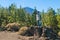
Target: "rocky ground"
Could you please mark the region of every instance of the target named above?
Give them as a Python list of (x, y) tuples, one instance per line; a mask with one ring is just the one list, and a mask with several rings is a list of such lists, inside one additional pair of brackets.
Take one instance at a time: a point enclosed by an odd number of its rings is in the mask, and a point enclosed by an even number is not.
[(16, 32), (12, 32), (2, 31), (4, 32), (0, 32), (0, 40), (33, 40), (33, 36), (29, 37), (17, 35), (19, 34)]
[[(23, 36), (18, 35), (18, 32), (12, 32), (2, 31), (4, 32), (0, 32), (0, 40), (34, 40), (34, 37), (33, 36), (29, 37)], [(45, 40), (45, 38), (44, 37), (40, 37), (40, 38), (37, 39), (39, 40)], [(58, 40), (60, 40), (59, 38)]]
[(0, 32), (0, 40), (20, 40), (19, 37), (19, 35), (15, 32), (8, 32), (2, 31), (4, 32)]
[(2, 31), (4, 32), (0, 32), (0, 40), (29, 40), (29, 38), (32, 40), (34, 40), (32, 38), (34, 37), (30, 37), (22, 36), (18, 35), (18, 32), (12, 32)]

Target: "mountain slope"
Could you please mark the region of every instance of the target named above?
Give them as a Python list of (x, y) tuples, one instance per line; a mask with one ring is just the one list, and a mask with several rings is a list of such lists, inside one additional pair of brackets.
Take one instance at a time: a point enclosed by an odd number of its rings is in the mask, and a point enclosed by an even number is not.
[[(35, 10), (29, 7), (25, 7), (24, 10), (28, 13), (32, 14), (34, 11)], [(38, 11), (37, 9), (38, 13), (41, 13)]]
[(25, 7), (24, 10), (28, 13), (32, 14), (34, 10), (34, 9), (27, 7)]

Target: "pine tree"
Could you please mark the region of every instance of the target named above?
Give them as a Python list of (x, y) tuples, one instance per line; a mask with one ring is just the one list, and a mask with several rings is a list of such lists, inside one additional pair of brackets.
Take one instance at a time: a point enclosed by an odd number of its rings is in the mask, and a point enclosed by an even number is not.
[(47, 25), (53, 27), (57, 25), (57, 19), (56, 21), (55, 11), (51, 8), (47, 11), (48, 15), (47, 13), (47, 19), (46, 19), (47, 21)]
[(36, 7), (32, 15), (32, 25), (36, 25), (35, 26), (37, 25), (36, 18), (36, 16), (37, 12)]

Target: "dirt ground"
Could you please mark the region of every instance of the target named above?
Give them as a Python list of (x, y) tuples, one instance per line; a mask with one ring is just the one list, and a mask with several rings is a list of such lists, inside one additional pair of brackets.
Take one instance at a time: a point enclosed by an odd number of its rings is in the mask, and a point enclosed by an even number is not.
[(0, 32), (0, 40), (20, 40), (22, 39), (19, 39), (19, 35), (15, 32), (8, 32), (2, 31), (4, 32)]
[(33, 40), (33, 37), (29, 37), (17, 35), (19, 34), (16, 32), (12, 32), (2, 31), (4, 32), (0, 32), (0, 40)]
[[(18, 35), (18, 32), (12, 32), (2, 31), (4, 32), (0, 32), (0, 40), (29, 40), (27, 39), (31, 38), (33, 37), (27, 37)], [(33, 40), (34, 39), (32, 39), (32, 40)]]
[[(34, 39), (33, 36), (29, 37), (18, 35), (18, 32), (12, 32), (2, 31), (4, 32), (0, 32), (0, 40), (33, 40)], [(46, 38), (41, 37), (37, 40), (44, 40)], [(60, 40), (59, 38), (58, 40)]]

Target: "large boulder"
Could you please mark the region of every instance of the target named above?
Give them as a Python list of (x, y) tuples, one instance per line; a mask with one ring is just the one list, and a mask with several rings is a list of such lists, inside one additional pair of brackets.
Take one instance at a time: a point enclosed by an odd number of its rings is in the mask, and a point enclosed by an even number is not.
[(18, 31), (20, 27), (20, 24), (18, 23), (10, 23), (5, 26), (6, 27), (8, 31)]
[[(33, 27), (21, 27), (19, 31), (19, 34), (25, 36), (33, 36), (35, 32), (35, 29), (37, 28)], [(42, 32), (42, 28), (38, 28), (39, 37), (40, 35), (41, 37)]]
[(60, 38), (60, 32), (59, 30), (58, 35)]
[(24, 26), (25, 27), (21, 27), (18, 34), (22, 35), (26, 35), (25, 34), (28, 29), (28, 27)]
[(45, 29), (44, 32), (45, 33), (45, 37), (48, 37), (50, 39), (56, 39), (57, 38), (57, 34), (54, 32), (52, 28), (43, 28)]
[(0, 29), (0, 31), (5, 31), (7, 29), (5, 27), (1, 26)]

